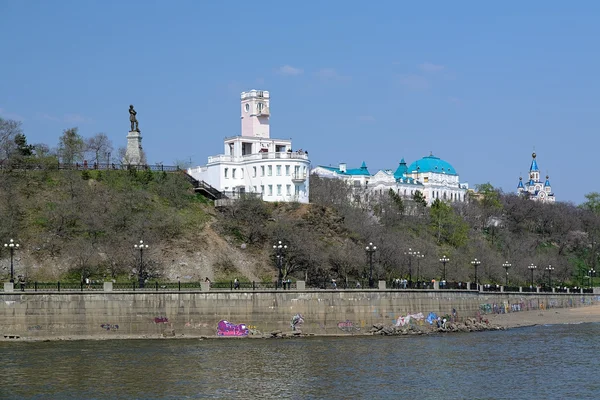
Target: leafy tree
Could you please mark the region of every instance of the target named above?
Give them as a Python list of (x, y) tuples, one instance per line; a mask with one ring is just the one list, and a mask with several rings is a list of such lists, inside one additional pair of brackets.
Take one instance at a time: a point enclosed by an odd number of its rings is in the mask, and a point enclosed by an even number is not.
[(595, 214), (600, 215), (600, 193), (596, 192), (592, 192), (585, 195), (586, 201), (579, 206), (583, 209), (587, 210)]
[(84, 139), (78, 134), (78, 128), (74, 127), (63, 131), (63, 135), (59, 139), (59, 151), (58, 151), (61, 162), (65, 164), (72, 164), (82, 162), (84, 153), (85, 145)]
[(435, 235), (438, 244), (447, 244), (457, 248), (463, 246), (467, 243), (468, 237), (468, 225), (455, 213), (450, 205), (437, 199), (431, 204), (430, 217), (430, 230)]

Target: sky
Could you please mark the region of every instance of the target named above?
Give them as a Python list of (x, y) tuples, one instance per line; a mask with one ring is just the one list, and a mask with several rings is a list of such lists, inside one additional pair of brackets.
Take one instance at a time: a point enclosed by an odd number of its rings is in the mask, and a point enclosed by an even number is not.
[(309, 150), (312, 166), (345, 164), (354, 169), (365, 161), (371, 173), (396, 167), (402, 157), (409, 163), (431, 153), (451, 163), (469, 187), (488, 182), (506, 192), (515, 192), (520, 174), (526, 179), (534, 150), (543, 176), (548, 172), (557, 200), (581, 204), (586, 193), (600, 191), (597, 166), (600, 118), (600, 51), (600, 1), (417, 2), (340, 0), (291, 2), (279, 1), (232, 1), (0, 0), (0, 45), (0, 117), (21, 120), (29, 143), (45, 143), (54, 148), (63, 130), (76, 126), (84, 138), (106, 132), (115, 149), (126, 146), (130, 103), (135, 106), (148, 163), (205, 165), (209, 156), (223, 153), (223, 138), (240, 134), (240, 92), (253, 89), (271, 91), (271, 138), (292, 138), (294, 149)]

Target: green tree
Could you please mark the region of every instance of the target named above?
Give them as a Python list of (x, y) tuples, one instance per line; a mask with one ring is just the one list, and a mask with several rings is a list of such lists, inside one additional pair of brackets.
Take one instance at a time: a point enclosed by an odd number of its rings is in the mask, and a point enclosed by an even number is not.
[(600, 193), (596, 192), (592, 192), (585, 195), (586, 201), (580, 205), (580, 208), (590, 211), (595, 214), (600, 215)]
[(436, 238), (439, 245), (446, 244), (456, 247), (460, 247), (466, 245), (468, 240), (468, 226), (461, 217), (456, 214), (450, 205), (437, 199), (431, 204), (429, 229)]
[(65, 164), (72, 164), (82, 162), (85, 148), (85, 143), (83, 138), (78, 133), (78, 129), (77, 127), (64, 130), (63, 135), (59, 139), (59, 151), (58, 151), (61, 162)]
[(427, 203), (421, 191), (417, 190), (416, 190), (413, 195), (413, 200), (418, 206), (425, 207), (427, 206)]

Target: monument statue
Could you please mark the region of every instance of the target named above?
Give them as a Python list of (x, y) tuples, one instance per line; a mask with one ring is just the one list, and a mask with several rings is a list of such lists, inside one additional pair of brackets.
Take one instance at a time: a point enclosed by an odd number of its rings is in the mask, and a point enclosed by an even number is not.
[(132, 105), (131, 104), (129, 108), (131, 127), (131, 131), (134, 132), (140, 132), (137, 118), (136, 117), (137, 112), (134, 110), (134, 106)]

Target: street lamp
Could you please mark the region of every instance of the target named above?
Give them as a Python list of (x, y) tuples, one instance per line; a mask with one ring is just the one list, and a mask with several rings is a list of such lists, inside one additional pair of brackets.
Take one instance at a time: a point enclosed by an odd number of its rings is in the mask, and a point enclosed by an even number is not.
[(589, 281), (589, 285), (591, 288), (592, 284), (592, 280), (593, 281), (592, 277), (594, 276), (596, 271), (593, 268), (588, 271)]
[(416, 256), (419, 252), (418, 251), (414, 251), (410, 248), (409, 247), (408, 252), (405, 252), (404, 254), (409, 256), (409, 287), (412, 288), (412, 257)]
[(10, 239), (9, 242), (4, 244), (4, 247), (10, 249), (10, 255), (11, 259), (10, 264), (10, 276), (11, 274), (10, 282), (14, 284), (14, 270), (13, 266), (14, 250), (19, 248), (20, 245), (17, 243), (15, 243), (13, 239)]
[(373, 255), (376, 251), (377, 247), (370, 242), (369, 244), (365, 249), (367, 254), (369, 258), (370, 271), (369, 274), (369, 287), (372, 288), (374, 287), (373, 276)]
[(550, 265), (547, 265), (549, 266), (545, 268), (548, 273), (548, 286), (551, 287), (552, 287), (551, 280), (551, 273), (555, 268)]
[(475, 284), (478, 285), (477, 273), (478, 267), (481, 263), (481, 261), (476, 258), (475, 259), (471, 261), (471, 263), (475, 268)]
[(282, 244), (282, 241), (278, 241), (278, 243), (274, 245), (273, 244), (273, 248), (276, 252), (276, 256), (278, 272), (278, 280), (277, 285), (278, 287), (281, 283), (283, 278), (282, 272), (283, 252), (287, 249), (287, 245)]
[(534, 270), (538, 267), (532, 264), (534, 263), (531, 263), (528, 267), (528, 268), (531, 272), (531, 288), (535, 287), (534, 286)]
[(508, 269), (513, 265), (507, 261), (504, 261), (506, 262), (502, 264), (502, 266), (506, 271), (506, 277), (505, 286), (508, 286)]
[(451, 260), (445, 256), (447, 255), (443, 255), (439, 260), (443, 265), (443, 280), (445, 283), (446, 279), (446, 264)]
[(424, 258), (424, 254), (422, 254), (418, 251), (417, 251), (415, 256), (417, 260), (417, 283), (419, 286), (420, 278), (420, 259), (423, 258)]
[(143, 251), (149, 247), (147, 244), (144, 244), (143, 240), (140, 240), (139, 244), (135, 244), (134, 247), (135, 249), (139, 249), (140, 253), (140, 264), (138, 272), (138, 280), (139, 286), (140, 288), (144, 288), (145, 284), (145, 274), (143, 270)]

